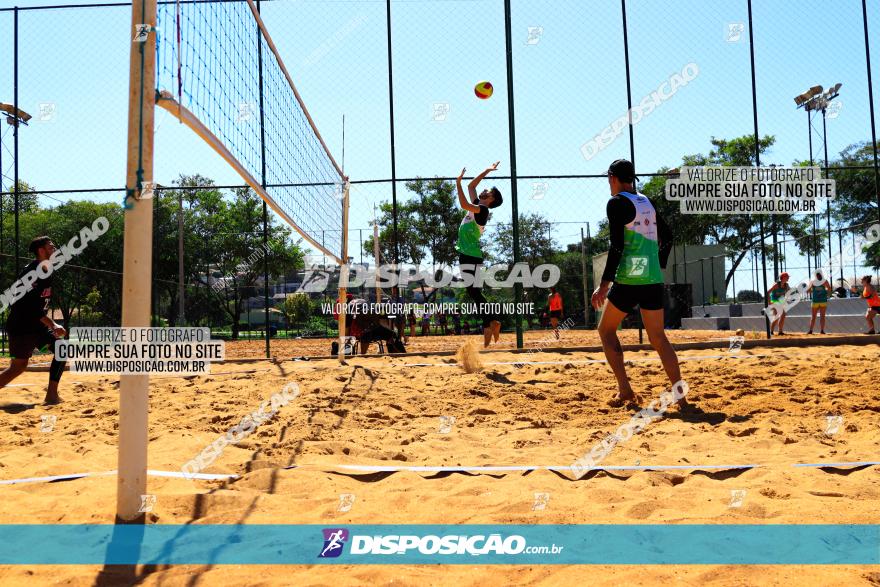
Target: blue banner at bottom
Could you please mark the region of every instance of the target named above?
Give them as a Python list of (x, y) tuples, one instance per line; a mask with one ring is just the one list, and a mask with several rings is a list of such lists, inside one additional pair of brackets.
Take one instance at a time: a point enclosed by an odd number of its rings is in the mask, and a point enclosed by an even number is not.
[(658, 564), (880, 564), (880, 525), (336, 525), (0, 525), (0, 564), (471, 564), (604, 564), (627, 565)]

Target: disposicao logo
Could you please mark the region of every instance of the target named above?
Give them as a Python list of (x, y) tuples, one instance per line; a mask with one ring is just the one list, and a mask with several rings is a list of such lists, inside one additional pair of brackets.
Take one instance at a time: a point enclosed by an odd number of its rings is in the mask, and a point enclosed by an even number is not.
[(324, 539), (323, 544), (323, 548), (318, 558), (335, 558), (340, 556), (343, 551), (343, 547), (349, 536), (349, 530), (341, 528), (322, 529)]

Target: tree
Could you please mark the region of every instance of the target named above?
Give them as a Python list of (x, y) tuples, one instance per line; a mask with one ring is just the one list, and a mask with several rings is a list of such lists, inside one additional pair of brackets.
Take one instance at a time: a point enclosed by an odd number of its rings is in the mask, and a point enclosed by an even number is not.
[[(0, 224), (2, 224), (2, 241), (0, 241), (0, 251), (4, 256), (0, 258), (0, 277), (3, 283), (11, 283), (15, 278), (14, 272), (15, 268), (15, 235), (14, 194), (0, 195)], [(21, 238), (20, 249), (20, 254), (27, 255), (27, 245), (32, 237), (28, 237), (28, 233), (22, 231), (22, 222), (28, 215), (37, 211), (39, 207), (36, 189), (23, 180), (19, 180), (19, 213)], [(5, 187), (14, 192), (13, 186), (9, 185)]]
[(287, 322), (288, 331), (292, 322), (295, 325), (303, 322), (308, 319), (311, 314), (311, 301), (308, 295), (304, 293), (294, 293), (286, 296), (281, 306), (281, 310), (284, 315)]
[[(552, 239), (550, 233), (552, 225), (546, 218), (536, 212), (531, 214), (520, 215), (519, 222), (520, 260), (533, 270), (539, 265), (553, 262), (554, 253)], [(505, 264), (509, 266), (513, 266), (513, 227), (511, 223), (497, 224), (492, 232), (489, 241), (489, 258), (494, 262)], [(534, 303), (536, 311), (545, 303), (546, 290), (526, 287), (523, 291), (523, 301)], [(498, 272), (499, 281), (505, 278), (509, 271)], [(510, 292), (506, 292), (502, 297), (506, 300), (512, 297)], [(529, 316), (529, 325), (534, 317)]]
[[(437, 178), (431, 179), (418, 178), (406, 183), (406, 188), (415, 194), (406, 201), (398, 204), (398, 250), (400, 263), (419, 266), (429, 256), (434, 265), (451, 266), (456, 263), (458, 254), (455, 248), (459, 223), (464, 213), (456, 204), (455, 184)], [(383, 202), (380, 206), (381, 215), (376, 221), (380, 227), (380, 248), (381, 260), (376, 260), (376, 264), (394, 262), (393, 208), (389, 202)], [(364, 241), (364, 252), (373, 257), (373, 236)], [(436, 295), (436, 290), (424, 298), (431, 299)], [(422, 292), (425, 297), (425, 286), (422, 281)]]
[[(531, 267), (547, 262), (553, 252), (553, 245), (551, 235), (552, 223), (538, 213), (520, 215), (519, 222), (520, 259)], [(497, 224), (491, 235), (489, 247), (490, 257), (493, 261), (509, 264), (513, 264), (513, 236), (512, 223)]]
[[(750, 251), (763, 246), (769, 258), (778, 262), (783, 257), (781, 252), (774, 252), (773, 247), (765, 244), (759, 229), (760, 221), (757, 215), (680, 214), (678, 203), (665, 200), (665, 184), (667, 179), (678, 175), (675, 170), (660, 168), (659, 173), (668, 175), (656, 175), (642, 187), (641, 192), (650, 198), (658, 211), (675, 232), (675, 244), (722, 244), (731, 254), (731, 267), (725, 278), (725, 290), (736, 269)], [(714, 138), (710, 141), (713, 146), (707, 155), (699, 154), (687, 155), (682, 158), (683, 165), (692, 166), (718, 165), (727, 166), (755, 166), (755, 135), (745, 135), (730, 140)], [(798, 249), (802, 254), (822, 245), (810, 240), (808, 228), (812, 221), (787, 215), (775, 215), (769, 229), (778, 231), (784, 230), (795, 239)], [(758, 149), (762, 156), (775, 144), (775, 137), (767, 135), (759, 140)], [(762, 158), (762, 164), (766, 164), (766, 158)]]
[(85, 227), (91, 227), (96, 219), (103, 216), (109, 220), (109, 230), (93, 241), (77, 256), (69, 260), (53, 274), (53, 296), (56, 307), (61, 311), (64, 323), (69, 327), (71, 318), (86, 301), (88, 295), (94, 289), (104, 293), (90, 310), (108, 317), (121, 315), (121, 274), (123, 246), (123, 225), (122, 210), (118, 205), (110, 203), (98, 203), (85, 200), (73, 200), (50, 208), (36, 209), (21, 217), (20, 224), (23, 241), (30, 242), (31, 238), (40, 235), (49, 235), (60, 248)]
[[(261, 199), (249, 188), (234, 189), (231, 198), (217, 188), (212, 180), (196, 174), (191, 176), (182, 176), (174, 183), (183, 190), (157, 188), (154, 195), (154, 287), (167, 312), (165, 316), (172, 325), (177, 318), (178, 274), (178, 216), (181, 195), (184, 203), (184, 281), (188, 286), (186, 314), (190, 324), (208, 323), (219, 316), (231, 322), (233, 339), (238, 337), (240, 315), (247, 297), (256, 294), (263, 278), (263, 256), (268, 260), (270, 278), (285, 275), (292, 267), (302, 266), (303, 254), (298, 241), (293, 243), (291, 229), (277, 222), (273, 214), (268, 217), (268, 253), (263, 247), (263, 219)], [(221, 287), (216, 291), (209, 286), (213, 285), (212, 272), (221, 275)]]
[[(206, 276), (210, 270), (207, 262), (210, 257), (206, 249), (216, 245), (216, 235), (223, 230), (221, 212), (226, 206), (222, 192), (214, 186), (214, 181), (198, 174), (181, 176), (172, 183), (182, 189), (171, 189), (157, 188), (154, 193), (153, 268), (153, 284), (159, 299), (166, 300), (166, 318), (171, 325), (176, 324), (178, 316), (179, 275), (178, 270), (178, 216), (183, 198), (184, 283), (191, 285), (209, 281)], [(194, 301), (191, 287), (187, 294), (185, 313), (190, 323), (195, 324), (205, 317), (205, 305)]]
[[(398, 231), (398, 253), (400, 263), (417, 265), (421, 263), (425, 255), (421, 247), (416, 227), (417, 222), (414, 207), (407, 203), (399, 203), (397, 217)], [(379, 239), (380, 259), (374, 259), (376, 264), (394, 262), (395, 256), (394, 246), (393, 209), (392, 203), (384, 202), (379, 205), (380, 216), (378, 216), (374, 223), (379, 225)], [(374, 257), (374, 239), (371, 234), (363, 243), (364, 250), (370, 257)]]
[[(216, 214), (220, 230), (213, 234), (210, 262), (227, 278), (222, 281), (221, 298), (225, 301), (223, 308), (232, 320), (232, 337), (237, 340), (239, 329), (239, 320), (248, 294), (256, 293), (257, 284), (263, 278), (263, 264), (262, 257), (256, 262), (247, 263), (247, 259), (262, 247), (262, 202), (250, 188), (238, 188), (233, 191), (233, 200), (224, 200)], [(268, 227), (268, 241), (269, 249), (266, 253), (270, 277), (284, 275), (292, 266), (303, 266), (303, 253), (298, 243), (291, 242), (291, 229), (278, 225), (271, 215)]]
[(92, 289), (84, 298), (77, 313), (78, 321), (80, 326), (102, 326), (103, 313), (97, 310), (101, 300), (101, 295), (97, 288), (93, 287)]
[[(830, 177), (836, 181), (836, 197), (832, 205), (832, 213), (836, 221), (849, 225), (861, 225), (858, 232), (863, 235), (866, 227), (878, 221), (877, 196), (875, 190), (875, 183), (873, 165), (873, 151), (870, 141), (850, 145), (840, 153), (840, 158), (830, 164), (831, 168)], [(868, 250), (866, 263), (876, 269), (880, 267), (880, 244), (875, 243)]]

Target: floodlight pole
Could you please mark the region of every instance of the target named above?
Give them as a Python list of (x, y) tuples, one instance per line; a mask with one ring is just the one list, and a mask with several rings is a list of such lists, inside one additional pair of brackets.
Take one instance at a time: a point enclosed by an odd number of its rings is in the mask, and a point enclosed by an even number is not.
[[(828, 231), (829, 258), (829, 275), (833, 276), (833, 262), (831, 224), (831, 219), (830, 200), (826, 200), (827, 229)], [(825, 102), (822, 109), (823, 133), (824, 163), (826, 178), (829, 173), (828, 160), (827, 137), (826, 110), (827, 101)], [(817, 264), (817, 271), (819, 268)]]
[[(145, 184), (153, 182), (153, 141), (156, 68), (156, 32), (157, 0), (133, 0), (130, 34), (134, 35), (140, 24), (151, 27), (143, 42), (131, 42), (126, 187), (126, 203), (129, 207), (125, 212), (122, 299), (122, 327), (148, 327), (150, 322), (153, 198), (143, 199)], [(148, 441), (149, 375), (121, 375), (120, 380), (119, 419), (119, 439), (116, 518), (117, 523), (144, 523), (145, 515), (141, 510), (141, 496), (146, 494), (147, 451)]]
[[(811, 110), (804, 108), (808, 118), (808, 134), (809, 154), (810, 166), (813, 167), (814, 163), (813, 156), (812, 133)], [(813, 233), (813, 241), (815, 241), (816, 235), (816, 220), (815, 215), (812, 215)], [(812, 272), (810, 264), (811, 260), (811, 255), (809, 247), (807, 253), (808, 269), (808, 273)], [(817, 258), (816, 267), (818, 268), (819, 263)]]

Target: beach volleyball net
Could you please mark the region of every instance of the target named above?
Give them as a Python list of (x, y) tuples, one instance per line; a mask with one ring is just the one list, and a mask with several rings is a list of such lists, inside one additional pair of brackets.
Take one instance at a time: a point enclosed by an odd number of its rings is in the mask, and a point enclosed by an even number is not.
[(211, 146), (271, 208), (315, 249), (340, 263), (344, 261), (347, 229), (347, 185), (341, 169), (325, 144), (252, 0), (239, 2), (160, 3), (157, 8), (156, 104), (175, 116)]

